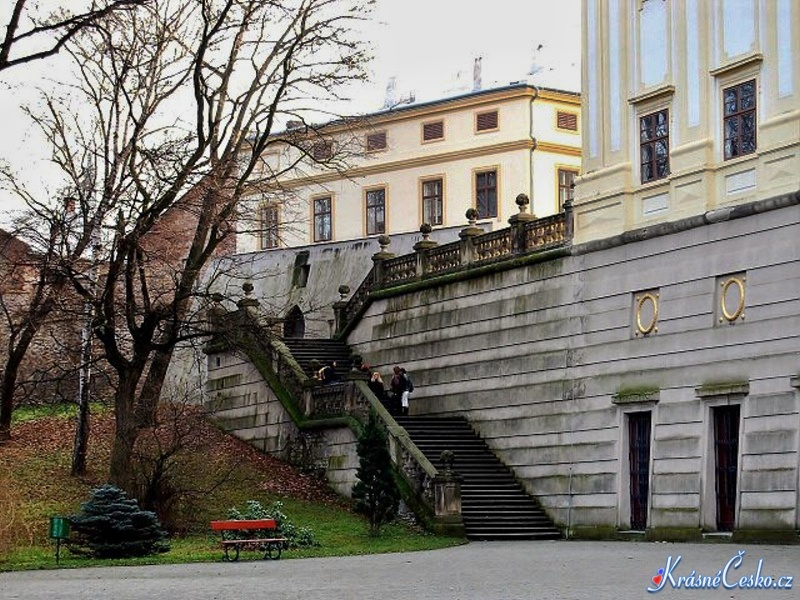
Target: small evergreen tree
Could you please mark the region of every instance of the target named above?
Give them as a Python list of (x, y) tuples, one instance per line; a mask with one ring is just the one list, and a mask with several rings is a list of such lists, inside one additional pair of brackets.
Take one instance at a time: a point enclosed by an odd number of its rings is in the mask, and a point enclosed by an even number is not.
[(79, 554), (84, 554), (97, 558), (123, 558), (149, 555), (168, 551), (167, 534), (162, 528), (155, 513), (141, 510), (136, 500), (128, 498), (126, 493), (113, 485), (105, 485), (93, 490), (90, 499), (81, 505), (81, 511), (69, 519), (76, 535), (70, 544), (70, 550)]
[(394, 519), (399, 508), (400, 492), (393, 477), (391, 459), (388, 448), (386, 434), (372, 413), (367, 425), (358, 441), (357, 450), (360, 462), (356, 475), (359, 481), (354, 485), (352, 495), (356, 502), (356, 509), (368, 517), (371, 535), (378, 536), (382, 525)]

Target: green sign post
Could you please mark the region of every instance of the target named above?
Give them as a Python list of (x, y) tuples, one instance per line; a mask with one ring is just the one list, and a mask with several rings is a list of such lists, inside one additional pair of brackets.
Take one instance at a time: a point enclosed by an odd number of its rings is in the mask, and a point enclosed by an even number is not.
[(50, 518), (49, 537), (56, 540), (56, 558), (57, 564), (59, 564), (60, 558), (60, 549), (61, 541), (69, 538), (70, 534), (70, 520), (66, 517), (55, 516)]

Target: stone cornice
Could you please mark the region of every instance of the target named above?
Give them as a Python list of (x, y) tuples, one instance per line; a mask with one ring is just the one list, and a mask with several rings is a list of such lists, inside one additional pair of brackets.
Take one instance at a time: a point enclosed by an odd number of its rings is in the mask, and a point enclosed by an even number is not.
[(800, 189), (799, 191), (771, 198), (733, 206), (719, 208), (706, 213), (670, 222), (656, 224), (629, 231), (607, 238), (589, 241), (572, 247), (572, 254), (579, 255), (653, 238), (671, 234), (723, 221), (732, 220), (800, 204)]

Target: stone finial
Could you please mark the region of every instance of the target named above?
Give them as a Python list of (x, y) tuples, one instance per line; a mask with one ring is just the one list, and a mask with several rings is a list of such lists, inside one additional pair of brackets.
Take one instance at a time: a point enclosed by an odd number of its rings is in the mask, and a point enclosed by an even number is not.
[(450, 450), (443, 450), (440, 455), (440, 460), (444, 466), (446, 475), (452, 473), (452, 466), (455, 458), (455, 454)]
[(429, 237), (432, 231), (432, 226), (428, 223), (421, 223), (419, 230), (422, 235), (422, 239), (414, 245), (415, 252), (422, 252), (426, 250), (438, 246), (437, 242), (429, 239)]
[(344, 301), (346, 297), (350, 292), (350, 287), (344, 284), (339, 286), (338, 291), (341, 301)]
[[(507, 220), (512, 227), (526, 223), (535, 219), (535, 215), (527, 212), (528, 208), (531, 203), (529, 196), (525, 193), (521, 193), (516, 196), (515, 202), (519, 208), (519, 212), (513, 215)], [(519, 234), (524, 237), (524, 231), (520, 230)], [(524, 244), (522, 244), (518, 249), (524, 248)], [(519, 243), (523, 243), (521, 239)]]
[(517, 195), (515, 202), (519, 208), (519, 212), (522, 214), (526, 213), (527, 209), (530, 204), (530, 199), (525, 193), (521, 193)]
[(468, 226), (461, 230), (459, 236), (462, 240), (473, 236), (482, 234), (484, 230), (476, 225), (479, 214), (475, 208), (468, 208), (465, 215), (468, 220)]
[(258, 314), (259, 302), (257, 299), (249, 297), (253, 291), (254, 287), (251, 282), (247, 281), (242, 286), (245, 296), (237, 302), (238, 309), (250, 317), (256, 318)]
[(380, 246), (380, 250), (372, 257), (373, 262), (377, 262), (388, 259), (393, 258), (394, 254), (386, 250), (389, 245), (391, 241), (389, 236), (385, 234), (381, 234), (377, 239)]

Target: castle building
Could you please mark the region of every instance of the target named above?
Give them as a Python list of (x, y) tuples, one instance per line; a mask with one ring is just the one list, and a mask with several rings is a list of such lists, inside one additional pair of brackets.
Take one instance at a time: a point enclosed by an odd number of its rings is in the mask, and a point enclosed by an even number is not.
[[(464, 206), (485, 207), (479, 175), (500, 163), (497, 217), (482, 215), (486, 233), (467, 226), (453, 243), (413, 244), (414, 253), (391, 257), (377, 252), (360, 283), (343, 291), (338, 314), (348, 321), (334, 335), (379, 372), (401, 364), (415, 377), (410, 418), (464, 419), (561, 530), (570, 537), (674, 540), (797, 541), (800, 528), (800, 84), (800, 0), (583, 0), (582, 111), (577, 118), (582, 134), (582, 161), (572, 200), (557, 216), (556, 158), (545, 164), (551, 184), (539, 184), (537, 162), (558, 139), (532, 134), (531, 187), (508, 176), (516, 170), (486, 155), (453, 149), (453, 171), (445, 173), (444, 225), (458, 225)], [(353, 195), (333, 189), (325, 195), (363, 218), (330, 226), (332, 235), (369, 235), (367, 191), (388, 182), (394, 171), (363, 172)], [(409, 165), (412, 195), (398, 194), (387, 184), (385, 225), (390, 232), (408, 216), (393, 199), (415, 198), (406, 227), (412, 231), (423, 214), (423, 181), (445, 168), (424, 163), (424, 173)], [(353, 439), (338, 431), (321, 451), (332, 480), (350, 482)], [(538, 220), (514, 214), (502, 204), (520, 192), (530, 193)], [(279, 447), (287, 434), (269, 425), (244, 431), (259, 436), (263, 447)], [(466, 501), (462, 514), (467, 534), (483, 540), (468, 519), (487, 522), (490, 503), (477, 518)], [(477, 138), (478, 116), (499, 105), (494, 100), (463, 110)], [(428, 151), (425, 129), (430, 117), (422, 115), (413, 127), (417, 143)], [(240, 366), (223, 364), (208, 379), (228, 377)], [(546, 91), (519, 85), (514, 91), (530, 90), (533, 109)], [(231, 422), (260, 409), (243, 401)], [(494, 95), (488, 91), (453, 100), (454, 106)], [(450, 216), (453, 198), (470, 200)], [(562, 106), (550, 110), (557, 127)], [(507, 121), (499, 110), (497, 136)], [(298, 185), (301, 195), (313, 200), (311, 190)], [(312, 243), (313, 227), (299, 238)], [(497, 528), (511, 527), (501, 514)], [(440, 135), (452, 130), (445, 117)], [(397, 464), (412, 463), (409, 452)], [(246, 384), (264, 387), (255, 377)]]
[(245, 211), (255, 219), (240, 218), (237, 252), (344, 241), (418, 230), (423, 222), (435, 229), (464, 224), (467, 208), (476, 208), (480, 224), (487, 229), (503, 225), (516, 210), (513, 199), (522, 192), (534, 199), (532, 209), (539, 217), (559, 212), (572, 190), (572, 183), (580, 168), (580, 96), (576, 93), (517, 83), (493, 89), (482, 89), (435, 101), (391, 106), (379, 112), (315, 127), (292, 121), (263, 155), (260, 174), (272, 174), (277, 183), (255, 191)]
[(611, 0), (602, 3), (586, 0), (583, 6), (583, 173), (576, 191), (576, 244), (633, 230), (797, 191), (800, 168), (800, 42), (794, 28), (799, 18), (797, 1)]

